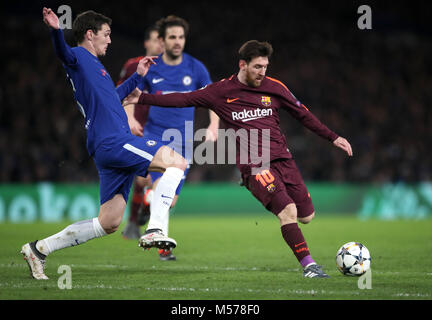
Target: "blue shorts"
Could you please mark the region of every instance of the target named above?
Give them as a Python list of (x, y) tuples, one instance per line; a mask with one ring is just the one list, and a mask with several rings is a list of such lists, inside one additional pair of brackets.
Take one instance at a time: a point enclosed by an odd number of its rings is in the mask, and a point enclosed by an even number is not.
[(100, 203), (102, 204), (113, 198), (115, 194), (122, 194), (127, 203), (129, 195), (131, 186), (136, 175), (146, 177), (148, 168), (152, 160), (154, 155), (161, 146), (161, 144), (155, 141), (151, 141), (131, 135), (126, 135), (112, 141), (103, 143), (95, 150), (94, 159), (99, 174), (100, 182)]
[[(193, 148), (193, 142), (188, 144), (184, 143), (185, 134), (182, 132), (182, 138), (176, 137), (177, 141), (173, 138), (169, 141), (162, 141), (162, 138), (160, 134), (156, 134), (150, 131), (144, 129), (144, 135), (142, 139), (149, 141), (155, 141), (159, 145), (164, 145), (168, 146), (176, 152), (184, 157), (189, 163), (192, 156)], [(176, 190), (176, 195), (180, 195), (179, 194), (184, 184), (190, 165), (188, 165), (184, 175), (179, 185)], [(162, 173), (158, 172), (149, 172), (150, 175), (153, 182), (162, 176)]]

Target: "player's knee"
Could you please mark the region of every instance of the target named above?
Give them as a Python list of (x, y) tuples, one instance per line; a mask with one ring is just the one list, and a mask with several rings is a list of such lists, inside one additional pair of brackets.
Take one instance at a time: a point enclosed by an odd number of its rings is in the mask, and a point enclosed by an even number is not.
[(180, 169), (184, 171), (187, 169), (188, 163), (184, 157), (183, 157), (172, 149), (166, 146), (162, 146), (156, 153), (150, 165), (150, 169), (152, 167), (156, 168), (160, 171), (162, 171), (169, 167), (175, 167)]
[(299, 216), (298, 221), (303, 224), (307, 224), (311, 222), (315, 215), (314, 211), (313, 213), (305, 217), (300, 217)]
[(117, 231), (118, 229), (120, 224), (112, 223), (113, 224), (108, 224), (104, 226), (102, 226), (104, 230), (107, 234), (111, 234)]
[(109, 234), (113, 233), (117, 231), (121, 223), (121, 218), (122, 217), (113, 219), (114, 218), (109, 219), (102, 217), (102, 219), (100, 219), (100, 223), (102, 227), (107, 234)]
[(278, 215), (279, 221), (280, 219), (280, 224), (283, 225), (291, 223), (296, 223), (297, 221), (297, 209), (295, 204), (291, 203), (292, 204), (288, 204)]
[(182, 170), (183, 171), (185, 171), (187, 169), (188, 163), (185, 158), (184, 158), (180, 156), (178, 160), (175, 162), (174, 166)]

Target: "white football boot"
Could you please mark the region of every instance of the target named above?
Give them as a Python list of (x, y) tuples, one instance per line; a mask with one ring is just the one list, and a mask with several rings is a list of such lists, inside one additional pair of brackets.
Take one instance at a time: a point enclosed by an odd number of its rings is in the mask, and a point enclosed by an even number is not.
[(170, 250), (176, 247), (177, 245), (176, 241), (175, 240), (164, 235), (160, 229), (151, 229), (146, 231), (144, 235), (143, 234), (139, 240), (139, 246), (143, 248), (144, 249), (149, 249), (153, 247), (155, 247), (159, 249)]
[(36, 241), (35, 242), (29, 243), (26, 244), (22, 246), (21, 253), (26, 261), (29, 267), (31, 276), (36, 279), (39, 280), (45, 280), (49, 279), (44, 273), (45, 259), (42, 258), (41, 254), (36, 253), (36, 248), (31, 248), (36, 246), (35, 245)]

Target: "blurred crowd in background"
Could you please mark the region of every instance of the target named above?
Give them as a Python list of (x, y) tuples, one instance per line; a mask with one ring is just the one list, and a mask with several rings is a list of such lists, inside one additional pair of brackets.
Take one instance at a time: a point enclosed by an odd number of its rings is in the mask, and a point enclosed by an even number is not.
[[(92, 9), (112, 18), (112, 43), (105, 57), (101, 59), (114, 81), (118, 80), (121, 67), (127, 59), (144, 54), (142, 44), (144, 29), (163, 16), (175, 14), (186, 19), (191, 24), (185, 51), (202, 61), (208, 69), (214, 82), (238, 72), (237, 49), (247, 40), (269, 41), (275, 49), (267, 74), (282, 81), (321, 121), (352, 144), (355, 157), (349, 158), (341, 151), (303, 127), (286, 112), (280, 111), (281, 125), (290, 149), (306, 181), (359, 182), (411, 182), (432, 180), (432, 128), (432, 29), (423, 2), (406, 7), (396, 2), (380, 1), (380, 5), (372, 3), (372, 30), (359, 30), (357, 26), (357, 7), (362, 3), (341, 1), (309, 4), (299, 1), (269, 6), (244, 2), (231, 5), (225, 3), (131, 2), (106, 6), (103, 1), (74, 1), (70, 3), (74, 16), (81, 11)], [(0, 183), (30, 183), (43, 181), (64, 182), (98, 182), (97, 170), (85, 147), (86, 132), (63, 68), (54, 53), (48, 31), (41, 18), (42, 5), (56, 9), (61, 3), (47, 0), (44, 4), (2, 4), (0, 23), (3, 36), (1, 41), (0, 122)], [(239, 178), (234, 165), (192, 165), (187, 182), (220, 181), (235, 181)], [(207, 127), (208, 112), (197, 108), (195, 129)], [(65, 31), (69, 45), (74, 45), (70, 32)]]

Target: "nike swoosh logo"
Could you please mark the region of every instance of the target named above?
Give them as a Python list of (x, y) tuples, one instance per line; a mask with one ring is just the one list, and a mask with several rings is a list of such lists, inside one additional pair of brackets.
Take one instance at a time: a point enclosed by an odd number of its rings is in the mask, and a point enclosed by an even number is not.
[(164, 196), (166, 195), (161, 195), (162, 198), (166, 198), (173, 199), (172, 197)]
[(294, 245), (296, 246), (294, 247), (297, 247), (305, 243), (306, 242), (302, 242)]
[(152, 78), (152, 83), (155, 84), (160, 83), (158, 82), (164, 81), (164, 78), (158, 78), (156, 79), (155, 77), (153, 80)]
[(232, 99), (227, 98), (227, 103), (230, 103), (235, 101), (239, 99), (240, 98), (236, 98)]

